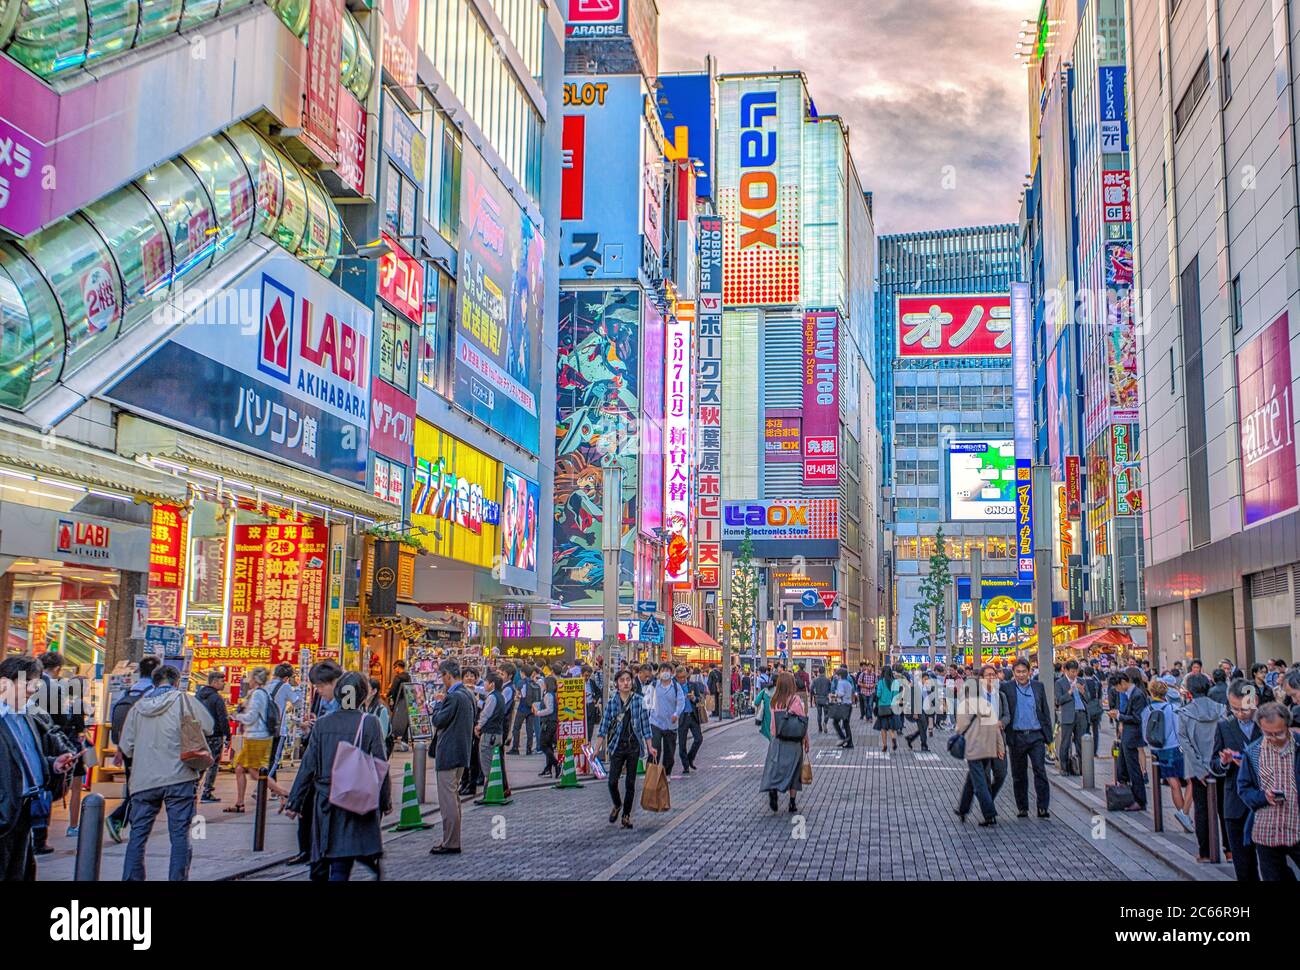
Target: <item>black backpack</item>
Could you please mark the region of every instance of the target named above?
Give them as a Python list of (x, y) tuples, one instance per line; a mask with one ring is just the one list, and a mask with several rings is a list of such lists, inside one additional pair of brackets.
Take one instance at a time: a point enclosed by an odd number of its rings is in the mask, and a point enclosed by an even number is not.
[(259, 687), (258, 690), (266, 692), (268, 697), (268, 708), (263, 720), (270, 737), (275, 738), (279, 736), (281, 721), (281, 711), (276, 699), (279, 690), (285, 686), (285, 681), (280, 681), (275, 687), (274, 691), (267, 692), (265, 687)]
[(134, 704), (143, 696), (144, 692), (136, 692), (128, 690), (113, 704), (110, 714), (110, 740), (115, 745), (119, 744), (126, 720)]

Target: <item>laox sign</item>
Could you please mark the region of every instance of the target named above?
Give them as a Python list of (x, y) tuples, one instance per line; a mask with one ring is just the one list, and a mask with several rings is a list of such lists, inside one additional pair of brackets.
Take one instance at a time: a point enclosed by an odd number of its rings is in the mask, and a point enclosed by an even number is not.
[(764, 130), (765, 120), (777, 118), (777, 94), (774, 90), (745, 93), (740, 100), (740, 168), (742, 172), (739, 185), (740, 218), (741, 230), (739, 248), (743, 250), (758, 245), (776, 248), (778, 244), (776, 235), (778, 190), (776, 173), (772, 170), (777, 160), (778, 138), (776, 130)]
[(728, 526), (780, 526), (807, 525), (807, 508), (803, 506), (793, 506), (773, 505), (768, 507), (758, 504), (753, 504), (742, 507), (725, 507), (725, 521)]

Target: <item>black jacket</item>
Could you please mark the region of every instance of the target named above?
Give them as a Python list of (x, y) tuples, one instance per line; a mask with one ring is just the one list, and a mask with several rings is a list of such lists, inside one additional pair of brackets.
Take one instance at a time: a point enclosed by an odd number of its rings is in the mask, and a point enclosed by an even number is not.
[[(21, 750), (8, 729), (0, 725), (0, 836), (6, 834), (17, 822), (22, 806), (23, 775)], [(45, 787), (58, 797), (66, 782), (66, 775), (56, 775), (52, 765), (57, 757), (71, 749), (61, 733), (53, 728), (47, 715), (18, 714), (27, 721), (45, 761)]]
[(1216, 725), (1214, 744), (1209, 764), (1211, 774), (1221, 780), (1224, 796), (1224, 817), (1235, 819), (1246, 817), (1250, 811), (1239, 795), (1237, 781), (1240, 768), (1234, 761), (1225, 769), (1220, 762), (1220, 753), (1226, 749), (1244, 753), (1248, 745), (1262, 736), (1257, 727), (1249, 741), (1245, 736), (1236, 717), (1229, 715)]
[[(1138, 687), (1130, 692), (1127, 702), (1121, 699), (1123, 695), (1116, 694), (1115, 709), (1119, 710), (1118, 723), (1121, 728), (1120, 742), (1123, 746), (1139, 748), (1145, 744), (1142, 734), (1142, 714), (1150, 702), (1145, 692)], [(1127, 708), (1122, 706), (1127, 703)]]
[(228, 710), (225, 702), (220, 692), (205, 684), (196, 691), (195, 697), (212, 716), (214, 723), (214, 731), (209, 737), (229, 738), (231, 735)]
[(470, 763), (474, 724), (476, 719), (476, 705), (467, 689), (460, 687), (448, 693), (445, 700), (436, 708), (432, 716), (432, 722), (438, 733), (436, 742), (435, 763), (436, 770), (441, 771), (467, 767)]
[[(1029, 682), (1034, 695), (1037, 718), (1045, 739), (1050, 739), (1052, 735), (1052, 723), (1048, 705), (1046, 693), (1041, 682), (1035, 678)], [(1013, 681), (1001, 685), (1001, 690), (1010, 715), (1007, 731), (1014, 730), (1018, 700), (1017, 684)]]

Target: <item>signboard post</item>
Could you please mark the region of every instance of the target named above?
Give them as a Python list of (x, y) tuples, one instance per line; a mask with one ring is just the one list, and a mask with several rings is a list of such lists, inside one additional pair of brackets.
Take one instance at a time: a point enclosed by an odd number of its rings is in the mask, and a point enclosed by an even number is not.
[[(981, 550), (977, 547), (971, 549), (970, 554), (971, 599), (973, 664), (978, 665), (982, 663), (982, 571)], [(955, 648), (952, 653), (956, 653)]]
[[(1046, 691), (1054, 691), (1054, 644), (1052, 634), (1052, 546), (1053, 542), (1052, 523), (1052, 485), (1050, 465), (1034, 465), (1033, 470), (1034, 533), (1036, 628), (1038, 643), (1039, 679)], [(1048, 704), (1049, 718), (1053, 705)]]

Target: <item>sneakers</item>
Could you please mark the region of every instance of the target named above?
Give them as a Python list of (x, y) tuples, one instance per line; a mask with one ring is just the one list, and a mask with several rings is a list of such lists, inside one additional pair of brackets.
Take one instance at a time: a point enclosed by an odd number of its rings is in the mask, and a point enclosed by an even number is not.
[(202, 803), (221, 803), (221, 798), (209, 793), (201, 796), (200, 801)]
[(115, 819), (111, 815), (106, 818), (106, 828), (111, 839), (118, 844), (122, 843), (121, 831), (123, 827), (123, 823)]
[(1190, 833), (1194, 831), (1194, 823), (1191, 817), (1186, 813), (1180, 810), (1175, 810), (1173, 814), (1178, 823), (1183, 827), (1186, 832)]

